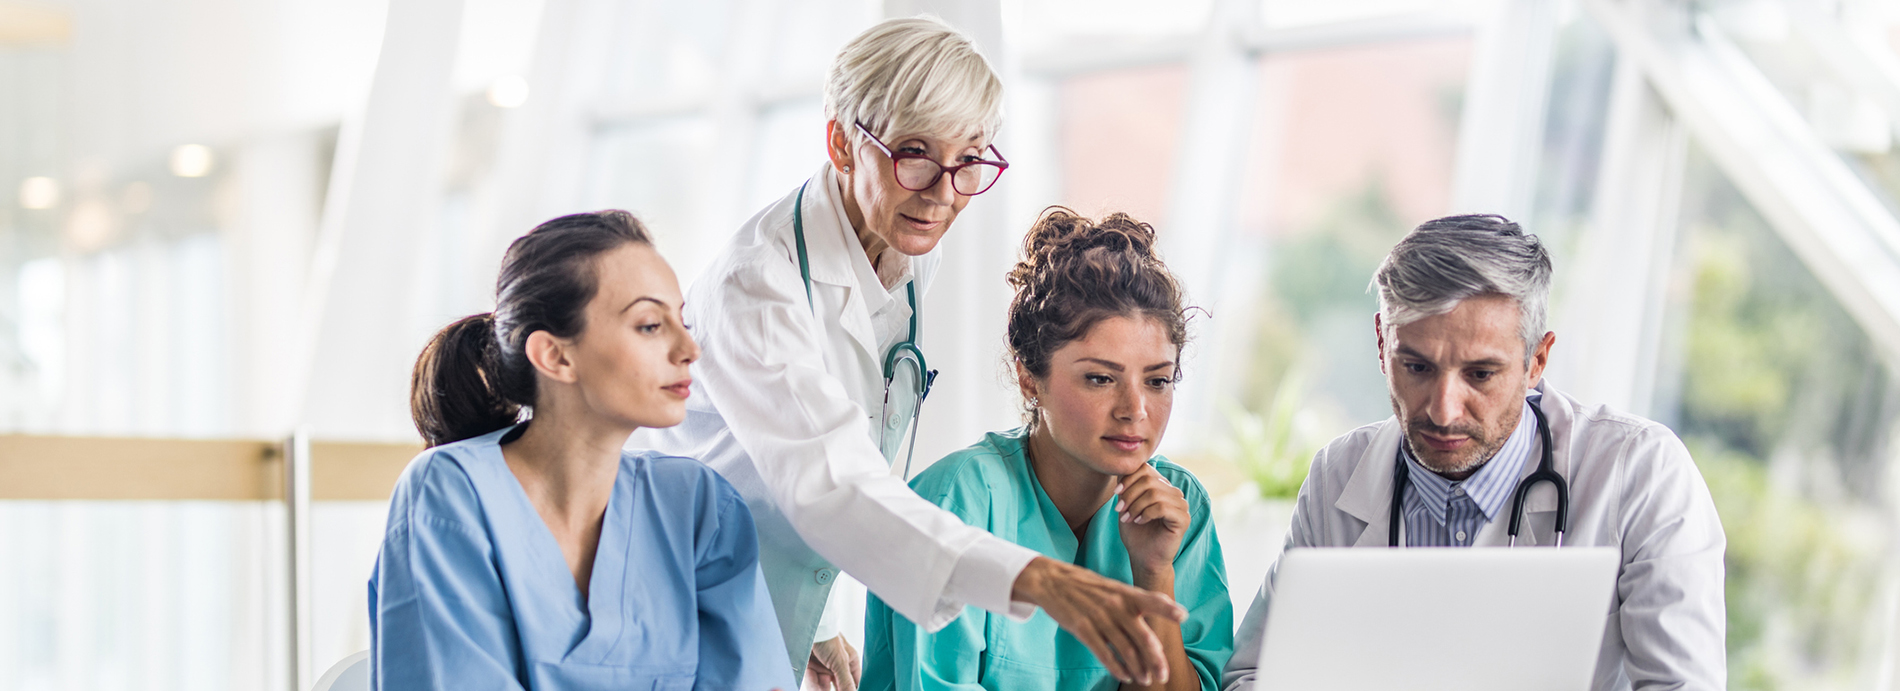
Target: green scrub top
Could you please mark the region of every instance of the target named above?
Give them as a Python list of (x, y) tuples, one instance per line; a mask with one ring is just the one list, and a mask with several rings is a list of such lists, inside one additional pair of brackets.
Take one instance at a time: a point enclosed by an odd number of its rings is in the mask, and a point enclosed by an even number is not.
[[(971, 606), (939, 632), (927, 633), (871, 595), (867, 604), (863, 688), (872, 691), (956, 689), (1116, 689), (1118, 683), (1084, 646), (1039, 609), (1024, 623)], [(1119, 537), (1119, 518), (1111, 499), (1091, 517), (1081, 544), (1036, 478), (1025, 454), (1026, 428), (987, 434), (980, 443), (949, 455), (919, 474), (910, 484), (917, 493), (975, 526), (1052, 558), (1079, 565), (1118, 581), (1133, 583), (1128, 554)], [(1208, 494), (1190, 472), (1158, 456), (1148, 461), (1165, 479), (1184, 492), (1192, 519), (1175, 559), (1175, 599), (1190, 613), (1181, 627), (1186, 652), (1203, 689), (1216, 689), (1218, 675), (1232, 653), (1232, 612), (1222, 554), (1211, 518)]]

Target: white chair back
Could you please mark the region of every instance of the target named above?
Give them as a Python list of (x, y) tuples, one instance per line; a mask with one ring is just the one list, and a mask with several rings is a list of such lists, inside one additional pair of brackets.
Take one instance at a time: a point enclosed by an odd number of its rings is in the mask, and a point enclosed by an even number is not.
[(370, 651), (366, 650), (345, 657), (333, 666), (317, 681), (312, 691), (369, 691), (371, 687), (370, 682)]

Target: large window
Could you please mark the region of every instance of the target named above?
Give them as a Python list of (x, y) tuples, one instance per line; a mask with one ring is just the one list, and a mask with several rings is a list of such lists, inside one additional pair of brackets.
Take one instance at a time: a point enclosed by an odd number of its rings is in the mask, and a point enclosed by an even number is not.
[(1900, 448), (1894, 433), (1900, 417), (1900, 384), (1863, 331), (1740, 193), (1698, 150), (1690, 159), (1683, 210), (1683, 244), (1674, 268), (1670, 341), (1658, 408), (1688, 444), (1713, 493), (1728, 539), (1728, 604), (1731, 689), (1869, 688), (1896, 644), (1891, 629), (1899, 613), (1889, 591), (1895, 582), (1892, 465)]

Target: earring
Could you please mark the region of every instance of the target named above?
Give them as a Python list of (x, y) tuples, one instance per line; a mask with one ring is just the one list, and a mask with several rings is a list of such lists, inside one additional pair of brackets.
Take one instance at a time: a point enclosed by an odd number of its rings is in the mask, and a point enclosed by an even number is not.
[(1039, 408), (1039, 399), (1035, 397), (1031, 397), (1029, 400), (1029, 403), (1032, 408)]
[(843, 173), (847, 175), (851, 174), (851, 167), (848, 165), (843, 167)]

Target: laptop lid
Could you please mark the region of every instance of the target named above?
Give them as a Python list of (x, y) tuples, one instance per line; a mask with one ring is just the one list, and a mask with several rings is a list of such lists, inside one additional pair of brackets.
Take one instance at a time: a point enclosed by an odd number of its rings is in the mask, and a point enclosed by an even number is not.
[(1445, 690), (1471, 691), (1580, 690), (1589, 689), (1614, 588), (1619, 556), (1614, 548), (1442, 548), (1396, 549), (1311, 548), (1290, 550), (1282, 556), (1257, 671), (1257, 689), (1278, 691)]

